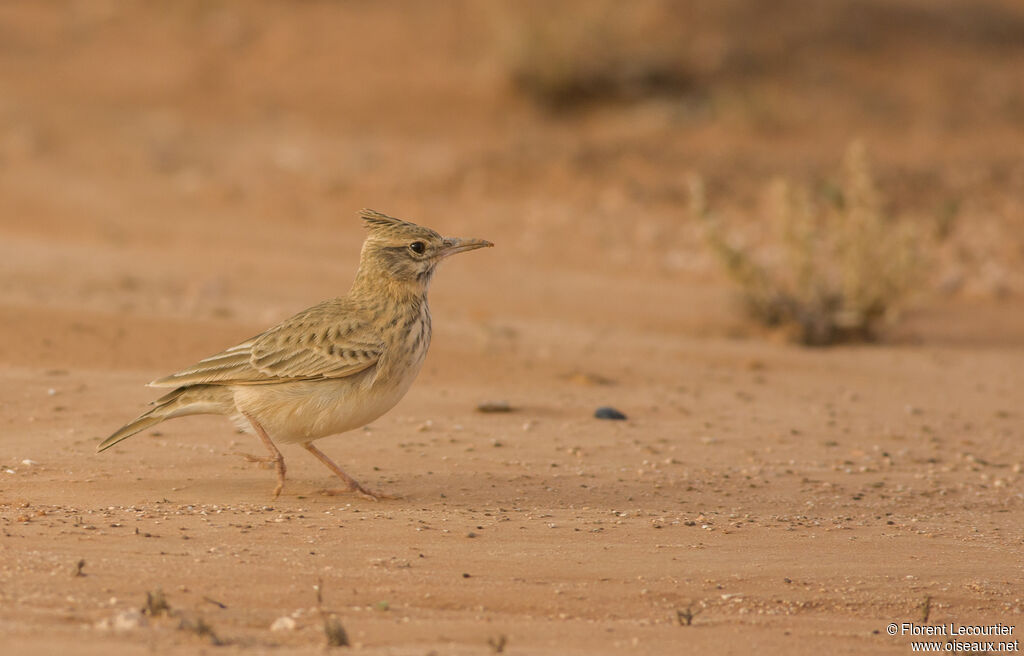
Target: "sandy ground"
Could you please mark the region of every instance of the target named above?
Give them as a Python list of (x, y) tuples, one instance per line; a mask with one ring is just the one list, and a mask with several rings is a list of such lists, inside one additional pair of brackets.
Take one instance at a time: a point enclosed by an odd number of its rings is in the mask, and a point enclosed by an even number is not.
[[(315, 587), (360, 654), (910, 653), (910, 637), (886, 634), (890, 622), (944, 623), (1022, 625), (1024, 308), (1021, 269), (1021, 49), (995, 37), (1024, 25), (1013, 3), (993, 3), (968, 28), (913, 1), (895, 5), (939, 36), (882, 39), (866, 50), (835, 42), (812, 64), (782, 69), (769, 48), (760, 74), (710, 87), (698, 112), (659, 101), (550, 118), (504, 84), (501, 59), (487, 55), (496, 14), (461, 4), (261, 3), (238, 7), (196, 2), (163, 9), (144, 3), (4, 4), (0, 14), (0, 522), (0, 643), (8, 654), (315, 653), (326, 643)], [(260, 446), (219, 417), (179, 418), (96, 456), (94, 446), (155, 396), (143, 383), (226, 347), (321, 299), (345, 292), (355, 268), (363, 232), (354, 213), (365, 205), (498, 246), (446, 262), (433, 286), (434, 341), (421, 377), (398, 407), (366, 429), (318, 443), (364, 483), (400, 497), (376, 502), (320, 495), (331, 475), (300, 448), (285, 447), (290, 484), (272, 500), (273, 474), (234, 455)], [(925, 221), (942, 201), (957, 200), (962, 214), (932, 282), (884, 344), (808, 350), (745, 325), (684, 207), (687, 174), (705, 174), (725, 215), (747, 216), (767, 178), (831, 168), (854, 136), (868, 140), (893, 203)], [(167, 596), (169, 615), (137, 614), (157, 588)], [(488, 400), (508, 401), (513, 412), (483, 415), (475, 407)], [(605, 404), (629, 415), (620, 423), (592, 417)], [(870, 64), (889, 62), (888, 78)]]

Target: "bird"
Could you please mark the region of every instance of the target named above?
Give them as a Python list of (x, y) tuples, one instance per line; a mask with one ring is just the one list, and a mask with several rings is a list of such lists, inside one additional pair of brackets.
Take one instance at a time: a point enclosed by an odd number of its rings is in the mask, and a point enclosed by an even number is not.
[(494, 245), (487, 240), (444, 237), (432, 229), (365, 208), (359, 214), (368, 230), (353, 283), (346, 295), (323, 301), (242, 342), (182, 370), (148, 383), (152, 387), (171, 389), (150, 404), (152, 408), (114, 432), (97, 446), (97, 453), (108, 449), (133, 435), (173, 417), (202, 414), (227, 415), (241, 430), (252, 429), (270, 454), (265, 457), (247, 456), (251, 460), (272, 464), (278, 476), (273, 498), (279, 497), (285, 485), (286, 465), (278, 444), (300, 444), (341, 479), (345, 487), (328, 493), (353, 493), (373, 501), (388, 496), (365, 488), (313, 444), (319, 439), (365, 426), (393, 408), (408, 390), (422, 367), (431, 339), (431, 316), (426, 293), (439, 262), (452, 255)]

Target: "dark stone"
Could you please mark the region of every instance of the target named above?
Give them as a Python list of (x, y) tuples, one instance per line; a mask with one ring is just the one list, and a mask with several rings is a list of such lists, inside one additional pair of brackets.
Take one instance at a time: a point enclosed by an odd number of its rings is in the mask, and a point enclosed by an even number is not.
[(599, 419), (616, 420), (623, 420), (627, 419), (626, 415), (614, 408), (609, 406), (601, 406), (595, 411), (594, 416)]

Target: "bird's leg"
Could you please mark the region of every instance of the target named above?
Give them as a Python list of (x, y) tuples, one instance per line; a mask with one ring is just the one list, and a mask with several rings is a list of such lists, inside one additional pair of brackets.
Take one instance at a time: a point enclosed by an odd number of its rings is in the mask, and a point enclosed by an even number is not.
[[(343, 492), (356, 492), (358, 495), (370, 500), (377, 501), (383, 498), (396, 498), (389, 495), (371, 491), (365, 488), (345, 472), (325, 454), (317, 448), (311, 443), (307, 443), (302, 445), (326, 466), (346, 484), (346, 488)], [(337, 494), (339, 491), (329, 490), (325, 490), (324, 494)]]
[(262, 441), (271, 455), (265, 458), (261, 458), (241, 453), (252, 461), (263, 462), (273, 462), (278, 476), (278, 482), (273, 495), (275, 499), (280, 495), (283, 489), (285, 480), (286, 468), (283, 456), (261, 425), (248, 413), (243, 413), (253, 427), (255, 431)]

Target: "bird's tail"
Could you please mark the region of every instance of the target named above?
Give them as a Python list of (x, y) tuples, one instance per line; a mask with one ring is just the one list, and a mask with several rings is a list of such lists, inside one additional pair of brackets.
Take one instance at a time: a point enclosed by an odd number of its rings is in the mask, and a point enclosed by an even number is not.
[(228, 390), (221, 388), (216, 390), (219, 394), (211, 394), (211, 388), (220, 386), (202, 385), (177, 388), (153, 402), (154, 407), (119, 429), (98, 445), (97, 452), (101, 452), (134, 435), (165, 420), (185, 415), (212, 413), (223, 413), (224, 400), (216, 398)]

